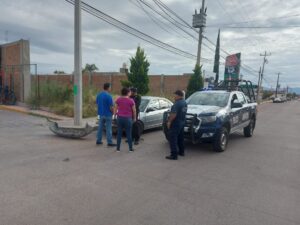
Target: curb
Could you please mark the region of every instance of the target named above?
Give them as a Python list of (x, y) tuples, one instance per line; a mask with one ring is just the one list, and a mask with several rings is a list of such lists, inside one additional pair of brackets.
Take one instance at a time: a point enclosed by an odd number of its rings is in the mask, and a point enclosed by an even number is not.
[(270, 101), (265, 101), (258, 104), (258, 105), (262, 105), (268, 103), (272, 103), (271, 99)]
[(27, 114), (30, 112), (28, 110), (24, 110), (8, 107), (10, 106), (0, 105), (0, 110), (10, 111), (20, 113)]
[(51, 119), (54, 120), (62, 120), (65, 119), (57, 115), (46, 115), (42, 113), (35, 112), (27, 109), (20, 109), (9, 107), (11, 106), (0, 105), (0, 110), (2, 110), (14, 112), (25, 114), (29, 115), (34, 116), (45, 118)]

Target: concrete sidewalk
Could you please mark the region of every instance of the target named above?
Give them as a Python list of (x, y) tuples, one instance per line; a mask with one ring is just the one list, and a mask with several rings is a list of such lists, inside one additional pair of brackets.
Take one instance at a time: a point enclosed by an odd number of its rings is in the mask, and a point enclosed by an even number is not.
[[(20, 113), (30, 115), (44, 118), (48, 118), (48, 119), (57, 121), (58, 125), (61, 126), (72, 126), (73, 124), (74, 119), (71, 117), (67, 117), (59, 115), (43, 110), (32, 110), (25, 106), (16, 105), (10, 106), (12, 105), (0, 105), (0, 110), (2, 110)], [(90, 118), (85, 118), (83, 119), (83, 123), (84, 125), (88, 123), (91, 126), (96, 127), (98, 126), (97, 121), (97, 117), (92, 117)]]
[(32, 110), (27, 107), (16, 105), (0, 105), (0, 110), (12, 111), (15, 112), (31, 115), (36, 116), (47, 118), (55, 120), (69, 120), (73, 118), (61, 116), (53, 113), (41, 110)]

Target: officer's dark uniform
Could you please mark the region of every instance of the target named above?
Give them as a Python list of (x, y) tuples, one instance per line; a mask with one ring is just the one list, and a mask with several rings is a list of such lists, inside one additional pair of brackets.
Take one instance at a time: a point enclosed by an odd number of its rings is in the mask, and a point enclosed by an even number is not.
[[(169, 140), (171, 151), (171, 157), (177, 158), (177, 155), (184, 155), (184, 130), (185, 120), (187, 109), (187, 104), (185, 100), (184, 99), (180, 99), (175, 102), (171, 109), (171, 113), (175, 113), (176, 117), (173, 121), (170, 128), (169, 133)], [(177, 148), (178, 145), (178, 150)]]
[[(141, 96), (139, 95), (131, 96), (131, 98), (134, 100), (136, 108), (136, 121), (137, 122), (133, 123), (132, 130), (132, 137), (134, 141), (135, 144), (139, 144), (138, 143), (140, 139), (140, 135), (141, 131), (139, 130), (141, 126), (141, 125), (137, 124), (141, 122), (138, 121), (139, 111), (140, 113), (139, 109), (141, 102)], [(135, 88), (130, 89), (135, 92), (137, 92), (137, 89)]]

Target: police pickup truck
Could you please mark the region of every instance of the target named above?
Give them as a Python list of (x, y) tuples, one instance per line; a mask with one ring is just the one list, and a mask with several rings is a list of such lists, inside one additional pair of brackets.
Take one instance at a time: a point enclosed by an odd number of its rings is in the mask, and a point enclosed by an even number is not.
[[(214, 150), (218, 152), (221, 152), (225, 150), (228, 142), (229, 135), (238, 131), (243, 130), (245, 137), (251, 137), (255, 128), (257, 115), (257, 104), (241, 91), (211, 90), (206, 91), (200, 91), (195, 93), (187, 99), (188, 109), (186, 117), (186, 124), (184, 128), (185, 139), (191, 140), (194, 144), (201, 142), (212, 142)], [(168, 131), (165, 125), (164, 130), (166, 137), (168, 137)], [(166, 113), (164, 116), (166, 120), (168, 116)]]

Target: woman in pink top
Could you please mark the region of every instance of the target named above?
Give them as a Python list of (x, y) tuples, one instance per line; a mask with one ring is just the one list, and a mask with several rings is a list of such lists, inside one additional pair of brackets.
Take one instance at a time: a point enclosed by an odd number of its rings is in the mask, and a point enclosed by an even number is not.
[(123, 129), (125, 129), (129, 147), (129, 151), (131, 152), (133, 151), (132, 142), (132, 126), (133, 122), (136, 120), (136, 112), (135, 103), (130, 97), (129, 99), (130, 94), (131, 94), (129, 89), (124, 87), (121, 91), (121, 97), (120, 97), (116, 100), (117, 122), (117, 128), (118, 126), (117, 133), (117, 150), (119, 153), (120, 149), (121, 141)]

